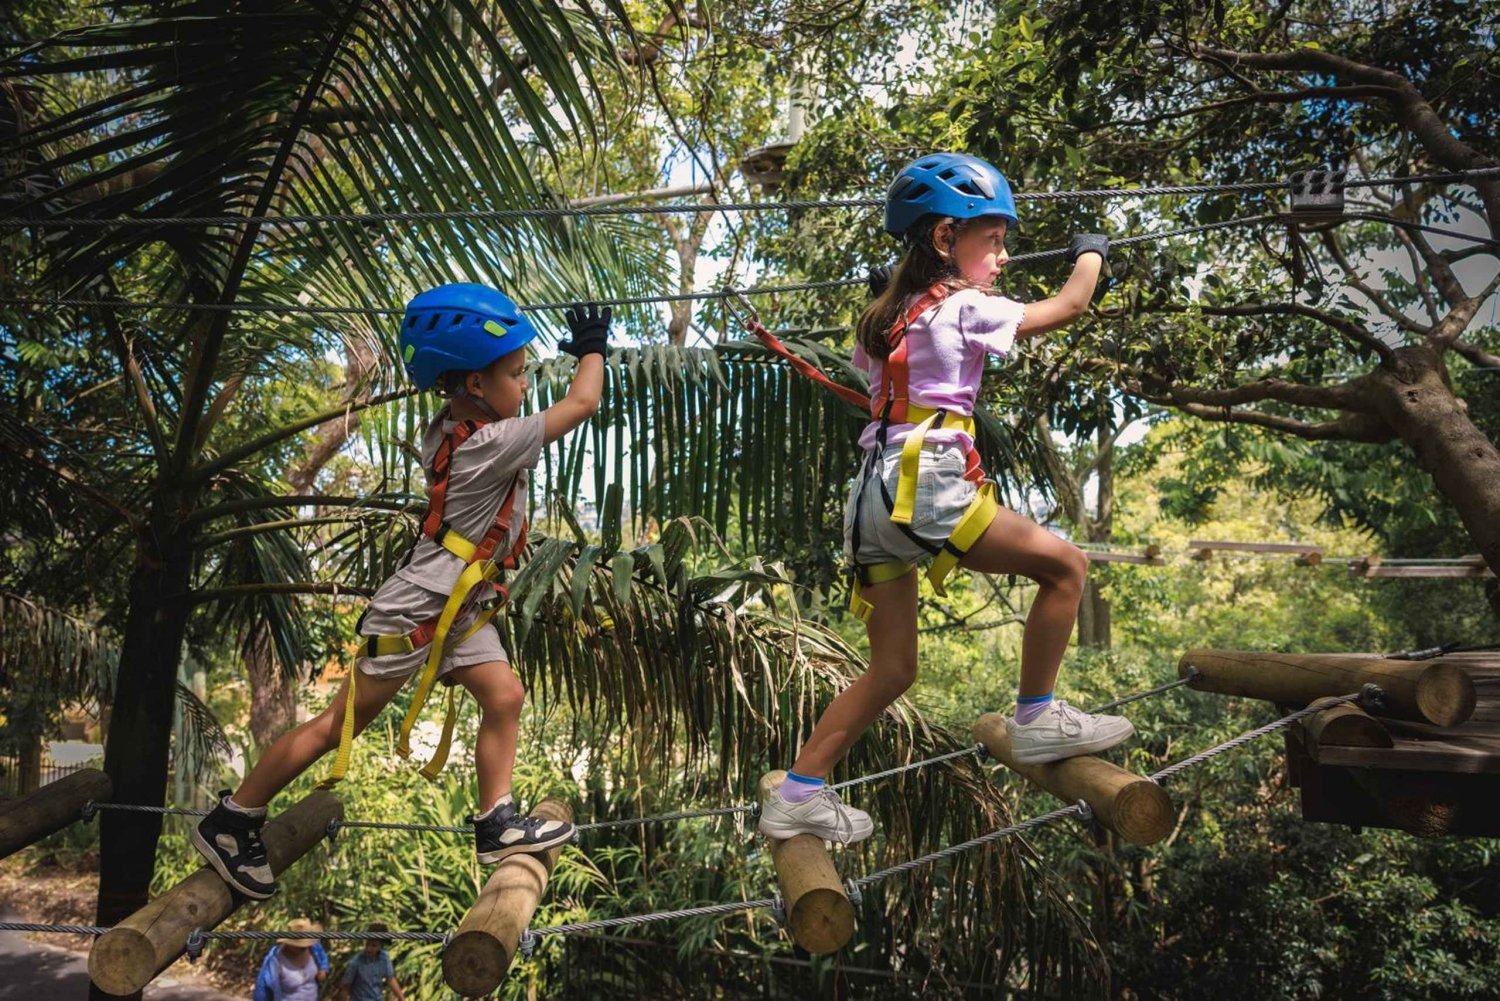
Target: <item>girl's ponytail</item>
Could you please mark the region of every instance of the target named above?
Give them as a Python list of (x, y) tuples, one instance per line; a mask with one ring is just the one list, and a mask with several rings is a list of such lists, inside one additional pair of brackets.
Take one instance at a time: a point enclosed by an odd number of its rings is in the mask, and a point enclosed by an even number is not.
[[(951, 289), (983, 287), (961, 278), (952, 257), (952, 246), (969, 221), (930, 214), (918, 221), (906, 232), (907, 250), (897, 267), (887, 288), (866, 307), (856, 324), (857, 342), (869, 357), (882, 360), (888, 357), (892, 348), (889, 338), (890, 329), (902, 318), (908, 297), (923, 292), (938, 284), (947, 284)], [(933, 239), (934, 231), (944, 223), (952, 224), (951, 232), (941, 249)]]

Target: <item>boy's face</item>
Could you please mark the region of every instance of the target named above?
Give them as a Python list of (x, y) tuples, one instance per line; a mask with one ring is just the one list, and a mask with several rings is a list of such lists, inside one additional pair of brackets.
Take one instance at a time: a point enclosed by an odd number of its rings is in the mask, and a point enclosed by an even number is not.
[(382, 949), (382, 942), (375, 940), (365, 942), (363, 951), (365, 955), (371, 958), (378, 957)]
[(469, 392), (484, 399), (501, 419), (515, 417), (519, 412), (529, 384), (525, 375), (526, 351), (523, 347), (500, 358), (486, 369), (469, 374), (466, 381)]

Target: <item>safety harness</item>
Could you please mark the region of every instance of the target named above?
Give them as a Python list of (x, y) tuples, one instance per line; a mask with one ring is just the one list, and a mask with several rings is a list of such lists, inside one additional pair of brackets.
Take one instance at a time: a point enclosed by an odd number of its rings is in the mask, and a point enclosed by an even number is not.
[[(428, 504), (420, 532), (464, 562), (465, 566), (439, 615), (407, 634), (361, 637), (356, 657), (375, 657), (411, 652), (426, 646), (429, 650), (412, 703), (401, 724), (396, 750), (404, 758), (411, 757), (410, 735), (435, 684), (444, 654), (465, 641), (490, 622), (508, 600), (508, 593), (500, 582), (505, 571), (514, 569), (526, 543), (527, 527), (524, 515), (510, 550), (497, 562), (494, 554), (501, 541), (510, 536), (521, 473), (514, 475), (490, 527), (477, 544), (463, 537), (443, 518), (453, 453), (488, 421), (469, 420), (458, 423), (439, 445), (431, 467), (432, 484), (428, 492)], [(342, 779), (348, 768), (355, 732), (354, 710), (357, 667), (349, 675), (339, 747), (332, 770), (319, 786), (328, 789)], [(456, 716), (456, 692), (450, 684), (442, 735), (432, 759), (420, 770), (423, 776), (435, 780), (448, 759)], [(498, 599), (478, 614), (473, 624), (455, 639), (450, 636), (453, 624), (464, 609), (473, 591), (488, 583)]]
[(773, 352), (788, 362), (795, 370), (864, 410), (880, 422), (874, 447), (862, 459), (851, 538), (854, 559), (849, 610), (866, 622), (874, 609), (862, 596), (862, 588), (900, 579), (912, 571), (912, 564), (899, 561), (870, 564), (859, 563), (860, 525), (865, 483), (872, 474), (879, 479), (879, 459), (886, 447), (890, 427), (894, 424), (915, 423), (903, 444), (895, 498), (880, 478), (882, 498), (892, 522), (913, 542), (934, 557), (925, 575), (938, 595), (946, 595), (944, 581), (993, 520), (999, 507), (993, 483), (985, 477), (977, 450), (971, 445), (966, 457), (964, 478), (979, 485), (976, 495), (947, 539), (939, 545), (923, 538), (909, 527), (914, 513), (922, 452), (927, 431), (941, 427), (961, 430), (973, 441), (976, 430), (973, 416), (927, 407), (909, 400), (908, 328), (923, 313), (945, 301), (951, 290), (939, 283), (926, 290), (888, 333), (891, 350), (883, 365), (883, 376), (873, 398), (838, 383), (809, 362), (795, 355), (761, 323), (752, 305), (737, 291), (725, 300), (738, 308), (742, 324)]

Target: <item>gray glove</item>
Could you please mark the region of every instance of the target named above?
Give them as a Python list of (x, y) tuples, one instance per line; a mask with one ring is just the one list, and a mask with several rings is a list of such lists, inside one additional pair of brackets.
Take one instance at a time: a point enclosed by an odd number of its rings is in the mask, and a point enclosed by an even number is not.
[(1107, 235), (1096, 233), (1081, 233), (1074, 236), (1066, 257), (1070, 263), (1074, 263), (1083, 253), (1099, 253), (1104, 262), (1108, 262), (1109, 250), (1109, 239)]

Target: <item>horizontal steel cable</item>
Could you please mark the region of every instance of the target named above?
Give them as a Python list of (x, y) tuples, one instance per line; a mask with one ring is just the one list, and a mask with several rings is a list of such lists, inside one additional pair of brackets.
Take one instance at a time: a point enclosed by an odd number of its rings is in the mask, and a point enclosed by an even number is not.
[(1293, 712), (1273, 722), (1244, 733), (1234, 738), (1184, 759), (1149, 776), (1150, 781), (1160, 784), (1189, 768), (1271, 733), (1284, 729), (1301, 720), (1335, 706), (1358, 701), (1366, 696), (1368, 689), (1356, 693), (1321, 699), (1304, 708)]
[[(155, 300), (94, 299), (83, 297), (0, 297), (0, 305), (99, 308), (141, 310), (264, 313), (320, 315), (400, 316), (405, 308), (261, 303), (204, 303)], [(603, 306), (623, 306), (726, 299), (741, 295), (753, 296), (824, 290), (866, 284), (865, 276), (735, 288), (731, 287), (696, 292), (593, 299), (588, 301)], [(1110, 243), (1117, 248), (1235, 227), (1257, 225), (1279, 219), (1273, 212), (1258, 215), (1121, 238)], [(1067, 256), (1068, 248), (1053, 248), (1015, 255), (1008, 260), (1007, 267), (1028, 265)], [(578, 300), (522, 304), (518, 308), (528, 311), (551, 311), (567, 309), (578, 305)]]
[[(303, 214), (253, 217), (237, 215), (92, 217), (84, 216), (0, 217), (0, 229), (35, 228), (120, 228), (240, 226), (253, 222), (265, 228), (331, 224), (374, 224), (440, 222), (468, 220), (490, 223), (522, 220), (660, 214), (700, 214), (778, 210), (799, 211), (818, 209), (870, 209), (884, 205), (884, 197), (837, 199), (796, 199), (779, 201), (684, 202), (635, 205), (541, 205), (527, 208)], [(1290, 180), (1081, 189), (1016, 193), (1016, 202), (1054, 202), (1172, 196), (1261, 193), (1292, 188)], [(1408, 176), (1381, 176), (1346, 180), (1334, 188), (1343, 190), (1423, 183), (1446, 183), (1500, 176), (1500, 166)]]

